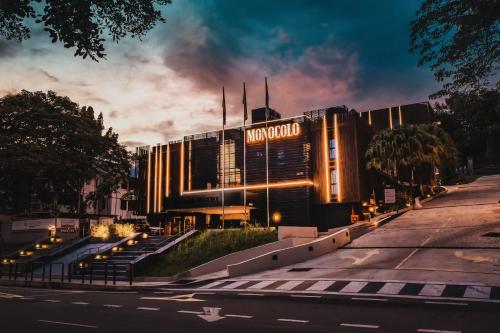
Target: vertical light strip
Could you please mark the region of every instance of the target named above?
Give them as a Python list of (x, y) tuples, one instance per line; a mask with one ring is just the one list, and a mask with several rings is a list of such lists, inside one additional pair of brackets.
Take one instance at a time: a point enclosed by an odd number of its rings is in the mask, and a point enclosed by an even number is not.
[(184, 183), (184, 139), (181, 143), (180, 160), (180, 191), (179, 189), (181, 196), (184, 191), (184, 187), (183, 189)]
[(165, 196), (168, 198), (170, 194), (170, 144), (167, 144), (166, 157), (166, 171), (165, 184), (166, 188), (165, 192)]
[(391, 107), (387, 108), (389, 109), (389, 119), (390, 129), (393, 129), (392, 113), (392, 109)]
[(398, 108), (399, 118), (399, 124), (400, 126), (403, 125), (403, 121), (402, 114), (401, 106), (399, 104)]
[(150, 148), (148, 145), (147, 150), (147, 156), (148, 154), (147, 163), (147, 191), (146, 189), (147, 194), (146, 213), (149, 214), (150, 210), (150, 196), (151, 168), (151, 155)]
[(161, 212), (162, 208), (162, 164), (162, 148), (161, 144), (158, 146), (159, 150), (159, 172), (158, 191), (158, 212)]
[(368, 111), (368, 120), (370, 127), (372, 125), (371, 112), (372, 111)]
[(157, 193), (158, 186), (157, 182), (158, 174), (158, 144), (155, 148), (155, 154), (154, 173), (154, 201), (153, 212), (156, 213), (157, 209)]
[(337, 180), (338, 198), (338, 202), (342, 202), (342, 192), (340, 174), (340, 143), (339, 138), (338, 119), (337, 114), (334, 114), (334, 133), (336, 145), (335, 147), (336, 149), (336, 168)]
[(188, 166), (188, 191), (191, 191), (192, 189), (192, 141), (189, 141), (188, 152), (189, 165)]
[(326, 201), (329, 202), (331, 201), (330, 186), (331, 186), (330, 181), (330, 170), (329, 155), (328, 136), (327, 127), (327, 123), (326, 114), (323, 118), (323, 132), (324, 154), (324, 162), (326, 190)]

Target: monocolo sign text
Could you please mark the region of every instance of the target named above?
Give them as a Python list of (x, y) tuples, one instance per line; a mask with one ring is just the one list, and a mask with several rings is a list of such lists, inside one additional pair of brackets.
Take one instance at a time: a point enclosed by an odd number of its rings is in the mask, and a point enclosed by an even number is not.
[(287, 123), (287, 124), (268, 126), (267, 129), (265, 127), (259, 128), (255, 128), (247, 129), (246, 134), (246, 143), (254, 143), (266, 141), (266, 137), (269, 140), (275, 140), (283, 138), (295, 137), (300, 135), (301, 129), (299, 123)]

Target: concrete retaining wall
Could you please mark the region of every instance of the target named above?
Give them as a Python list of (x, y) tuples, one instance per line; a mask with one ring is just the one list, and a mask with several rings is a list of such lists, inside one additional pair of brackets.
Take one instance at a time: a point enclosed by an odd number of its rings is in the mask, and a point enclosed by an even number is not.
[(346, 245), (351, 241), (349, 229), (344, 229), (335, 233), (315, 240), (307, 243), (291, 247), (270, 252), (265, 254), (243, 262), (226, 266), (229, 276), (235, 276), (244, 275), (285, 266), (308, 260), (331, 252), (338, 248)]
[(318, 232), (317, 227), (310, 227), (290, 226), (278, 226), (278, 239), (283, 240), (289, 238), (307, 238), (314, 239), (318, 238)]
[(232, 253), (216, 259), (196, 267), (186, 272), (179, 274), (178, 277), (192, 277), (199, 276), (225, 270), (228, 265), (236, 264), (262, 255), (274, 251), (299, 245), (311, 241), (311, 238), (290, 238), (278, 241)]

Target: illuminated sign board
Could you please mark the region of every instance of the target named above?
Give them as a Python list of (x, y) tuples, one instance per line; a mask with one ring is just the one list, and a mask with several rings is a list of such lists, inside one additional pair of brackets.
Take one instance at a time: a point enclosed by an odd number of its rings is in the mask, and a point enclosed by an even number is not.
[(266, 127), (246, 129), (246, 143), (252, 143), (265, 142), (266, 138), (270, 141), (275, 140), (286, 138), (296, 137), (300, 135), (301, 129), (299, 123), (287, 123), (287, 124), (268, 126), (266, 130)]

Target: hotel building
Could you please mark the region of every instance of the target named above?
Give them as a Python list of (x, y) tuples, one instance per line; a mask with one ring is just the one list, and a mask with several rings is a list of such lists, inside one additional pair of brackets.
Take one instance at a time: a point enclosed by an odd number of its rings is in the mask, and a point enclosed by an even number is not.
[[(265, 226), (283, 225), (316, 226), (322, 230), (351, 223), (351, 215), (360, 215), (362, 202), (368, 199), (375, 189), (368, 182), (364, 153), (374, 134), (381, 130), (407, 124), (430, 123), (432, 118), (432, 110), (428, 103), (417, 103), (363, 112), (349, 111), (345, 106), (309, 111), (296, 117), (282, 118), (278, 112), (270, 109), (266, 126), (264, 108), (252, 110), (251, 118), (246, 127), (233, 127), (225, 129), (223, 142), (222, 130), (185, 136), (180, 140), (161, 145), (138, 148), (139, 202), (139, 214), (146, 214), (152, 223), (160, 223), (173, 233), (188, 228), (209, 228), (234, 227), (247, 223)], [(246, 159), (244, 159), (244, 147), (246, 147)]]

